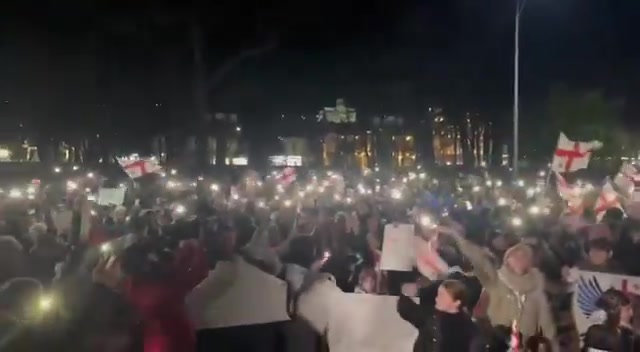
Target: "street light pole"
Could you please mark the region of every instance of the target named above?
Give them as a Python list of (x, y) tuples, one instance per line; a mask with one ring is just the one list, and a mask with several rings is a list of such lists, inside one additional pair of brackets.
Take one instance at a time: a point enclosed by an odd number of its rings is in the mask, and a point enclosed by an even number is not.
[(524, 6), (524, 1), (521, 6), (521, 0), (516, 0), (515, 26), (514, 59), (514, 81), (513, 92), (514, 96), (513, 105), (513, 159), (512, 163), (514, 176), (517, 177), (518, 173), (519, 145), (519, 42), (520, 20), (521, 12)]

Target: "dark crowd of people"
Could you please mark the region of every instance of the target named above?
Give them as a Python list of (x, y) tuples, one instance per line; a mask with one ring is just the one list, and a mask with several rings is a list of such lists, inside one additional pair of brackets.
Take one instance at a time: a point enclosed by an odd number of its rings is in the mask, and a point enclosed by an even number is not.
[[(603, 317), (580, 337), (571, 315), (572, 279), (576, 270), (640, 276), (640, 222), (631, 210), (610, 209), (598, 224), (588, 208), (580, 214), (567, 214), (561, 201), (539, 186), (533, 191), (519, 183), (497, 187), (497, 182), (473, 182), (457, 175), (443, 181), (417, 174), (392, 179), (383, 184), (374, 178), (347, 178), (333, 174), (281, 185), (276, 178), (246, 177), (232, 184), (213, 184), (200, 179), (195, 186), (179, 188), (160, 177), (136, 181), (120, 205), (101, 205), (92, 200), (90, 186), (64, 191), (42, 185), (28, 192), (1, 195), (0, 228), (0, 351), (133, 351), (156, 352), (226, 351), (332, 351), (323, 331), (318, 331), (298, 309), (301, 288), (286, 276), (291, 267), (302, 269), (306, 285), (313, 274), (328, 273), (338, 289), (346, 293), (397, 296), (397, 315), (417, 329), (412, 351), (640, 351), (640, 341), (632, 312), (637, 298), (614, 288), (606, 290), (595, 304)], [(265, 324), (198, 330), (188, 309), (188, 295), (220, 264), (238, 258), (290, 285), (286, 299), (290, 320)], [(450, 268), (429, 279), (419, 271), (380, 271), (378, 266), (384, 241), (385, 224), (414, 223), (416, 237), (437, 243), (437, 254)]]

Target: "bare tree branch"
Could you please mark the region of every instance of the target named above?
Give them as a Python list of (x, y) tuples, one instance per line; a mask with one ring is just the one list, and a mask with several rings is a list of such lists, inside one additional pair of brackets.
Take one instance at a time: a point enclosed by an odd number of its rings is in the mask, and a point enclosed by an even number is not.
[(229, 59), (211, 73), (207, 81), (206, 87), (210, 90), (214, 88), (222, 82), (229, 72), (230, 72), (239, 64), (248, 59), (262, 55), (276, 48), (278, 41), (276, 37), (274, 36), (261, 45), (253, 48), (244, 50)]

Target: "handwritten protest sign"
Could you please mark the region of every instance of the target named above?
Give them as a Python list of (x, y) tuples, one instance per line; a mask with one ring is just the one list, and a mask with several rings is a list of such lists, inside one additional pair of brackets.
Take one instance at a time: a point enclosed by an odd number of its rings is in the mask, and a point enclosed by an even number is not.
[(407, 271), (411, 271), (415, 265), (414, 234), (414, 224), (387, 224), (384, 229), (384, 236), (380, 266), (380, 270)]

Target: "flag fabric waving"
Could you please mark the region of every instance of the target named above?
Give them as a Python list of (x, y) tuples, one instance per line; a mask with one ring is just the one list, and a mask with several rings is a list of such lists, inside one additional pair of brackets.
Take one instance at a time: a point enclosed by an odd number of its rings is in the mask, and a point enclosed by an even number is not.
[(576, 171), (582, 169), (587, 168), (591, 155), (592, 151), (600, 147), (602, 143), (596, 142), (581, 142), (569, 140), (564, 133), (560, 133), (556, 150), (555, 149), (552, 165), (551, 167), (553, 171), (563, 173)]
[(278, 178), (278, 181), (285, 185), (288, 185), (292, 183), (296, 180), (297, 176), (296, 170), (292, 167), (288, 167), (284, 169)]
[(561, 198), (567, 202), (568, 206), (568, 212), (574, 214), (583, 212), (582, 206), (583, 204), (582, 193), (579, 187), (569, 184), (566, 180), (561, 174), (556, 172), (555, 176), (557, 191)]
[(443, 259), (437, 251), (438, 245), (438, 240), (436, 235), (431, 240), (427, 241), (419, 237), (416, 237), (416, 244), (415, 248), (416, 254), (416, 266), (419, 272), (424, 276), (432, 280), (436, 279), (441, 275), (448, 272), (449, 266)]
[(614, 183), (622, 195), (626, 198), (630, 199), (635, 202), (640, 201), (640, 173), (637, 168), (638, 167), (626, 162), (622, 165), (620, 170), (614, 179)]
[(130, 178), (135, 179), (149, 174), (162, 172), (162, 168), (156, 160), (150, 159), (145, 159), (129, 160), (117, 159), (120, 165)]
[(597, 200), (595, 204), (595, 212), (599, 223), (608, 209), (617, 208), (623, 210), (620, 202), (618, 198), (618, 194), (609, 180), (607, 180), (602, 188), (600, 195)]

